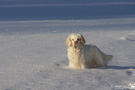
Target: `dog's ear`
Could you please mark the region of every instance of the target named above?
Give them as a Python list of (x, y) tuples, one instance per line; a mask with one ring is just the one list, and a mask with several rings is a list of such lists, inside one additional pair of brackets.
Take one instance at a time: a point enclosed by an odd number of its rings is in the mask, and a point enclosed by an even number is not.
[(65, 43), (68, 47), (71, 46), (72, 46), (71, 38), (71, 34), (67, 39)]
[(81, 41), (81, 44), (85, 44), (85, 40), (83, 36), (80, 34), (76, 34), (80, 37)]

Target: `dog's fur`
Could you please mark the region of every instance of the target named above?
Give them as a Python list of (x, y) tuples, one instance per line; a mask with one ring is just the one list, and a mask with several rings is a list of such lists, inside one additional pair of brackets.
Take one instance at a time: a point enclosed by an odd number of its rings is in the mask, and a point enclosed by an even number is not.
[(84, 37), (80, 34), (74, 34), (74, 33), (70, 35), (69, 36), (66, 41), (66, 45), (68, 46), (67, 52), (68, 51), (69, 67), (74, 68), (90, 68), (103, 67), (107, 67), (107, 62), (111, 60), (113, 56), (111, 55), (106, 55), (99, 49), (94, 45), (90, 44), (91, 45), (85, 45), (85, 41)]

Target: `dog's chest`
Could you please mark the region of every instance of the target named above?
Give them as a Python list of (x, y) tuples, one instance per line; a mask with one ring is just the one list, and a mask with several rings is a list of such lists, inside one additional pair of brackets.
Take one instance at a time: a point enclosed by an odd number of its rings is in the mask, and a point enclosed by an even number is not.
[(68, 53), (69, 58), (73, 58), (71, 59), (78, 61), (80, 58), (81, 60), (82, 54), (81, 50), (78, 50), (70, 49), (69, 48)]

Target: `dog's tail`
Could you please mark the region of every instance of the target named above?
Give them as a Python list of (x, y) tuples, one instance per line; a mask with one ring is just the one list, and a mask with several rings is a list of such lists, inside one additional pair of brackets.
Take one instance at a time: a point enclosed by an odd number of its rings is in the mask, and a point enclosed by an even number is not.
[(111, 60), (113, 57), (112, 55), (104, 55), (103, 59), (107, 62)]
[(112, 59), (114, 57), (111, 55), (107, 55), (101, 51), (101, 50), (97, 48), (101, 54), (103, 59), (106, 63)]

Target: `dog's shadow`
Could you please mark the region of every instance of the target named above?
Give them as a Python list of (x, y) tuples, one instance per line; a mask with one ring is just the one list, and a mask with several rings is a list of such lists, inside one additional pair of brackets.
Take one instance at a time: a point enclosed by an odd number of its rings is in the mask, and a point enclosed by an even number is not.
[(135, 69), (135, 66), (108, 66), (108, 69), (115, 69), (119, 70), (130, 69)]

